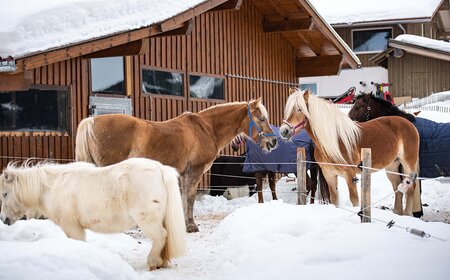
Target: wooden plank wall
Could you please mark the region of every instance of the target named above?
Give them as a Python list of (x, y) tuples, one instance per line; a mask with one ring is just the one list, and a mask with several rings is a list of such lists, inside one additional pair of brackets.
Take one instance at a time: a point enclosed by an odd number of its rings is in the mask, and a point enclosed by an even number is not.
[(88, 89), (87, 82), (88, 66), (87, 61), (77, 58), (50, 65), (32, 70), (33, 84), (65, 86), (69, 86), (70, 110), (69, 117), (71, 130), (67, 133), (32, 132), (0, 133), (0, 143), (1, 151), (0, 164), (2, 169), (11, 161), (16, 161), (20, 162), (31, 157), (42, 159), (55, 159), (61, 162), (68, 162), (73, 160), (74, 156), (74, 138), (77, 124), (88, 115)]
[[(134, 115), (144, 119), (160, 121), (175, 117), (187, 110), (196, 112), (220, 102), (216, 100), (190, 99), (185, 92), (185, 97), (170, 98), (166, 96), (154, 95), (150, 96), (141, 94), (141, 69), (142, 65), (180, 70), (186, 74), (191, 72), (212, 74), (225, 77), (226, 89), (226, 101), (246, 101), (252, 98), (262, 97), (270, 115), (273, 124), (280, 125), (284, 107), (288, 94), (289, 85), (226, 77), (226, 73), (280, 81), (295, 82), (295, 52), (281, 34), (266, 34), (262, 32), (262, 16), (250, 1), (245, 1), (239, 11), (215, 12), (203, 14), (194, 19), (194, 29), (190, 35), (151, 38), (147, 54), (131, 57), (131, 75), (130, 86)], [(8, 135), (0, 136), (1, 169), (11, 160), (32, 157), (63, 159), (74, 159), (74, 140), (77, 124), (88, 115), (88, 100), (90, 89), (89, 61), (80, 57), (33, 70), (34, 84), (70, 86), (71, 130), (68, 135), (55, 135), (33, 134), (17, 136)], [(228, 146), (222, 153), (230, 154), (231, 150)]]
[(390, 90), (394, 96), (410, 96), (414, 98), (422, 98), (428, 96), (432, 93), (450, 90), (450, 62), (431, 58), (408, 53), (405, 53), (403, 57), (398, 59), (393, 57), (389, 57), (388, 64), (389, 69), (388, 73), (390, 83), (392, 83)]

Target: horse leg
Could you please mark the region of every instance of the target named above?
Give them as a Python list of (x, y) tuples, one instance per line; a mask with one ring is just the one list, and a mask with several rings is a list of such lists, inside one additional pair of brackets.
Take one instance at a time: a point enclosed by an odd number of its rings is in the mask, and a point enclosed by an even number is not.
[(193, 207), (197, 191), (198, 185), (201, 179), (201, 175), (203, 174), (203, 167), (197, 168), (190, 167), (185, 173), (180, 181), (182, 182), (183, 192), (183, 202), (185, 218), (186, 228), (187, 232), (198, 232), (199, 230), (197, 225), (195, 224), (193, 216)]
[(70, 219), (56, 219), (59, 220), (58, 224), (69, 238), (76, 239), (76, 240), (85, 241), (86, 239), (86, 234), (84, 229), (80, 226), (78, 222), (73, 220), (69, 218)]
[(314, 204), (315, 200), (315, 196), (316, 194), (318, 181), (317, 179), (318, 173), (318, 169), (316, 164), (311, 164), (310, 171), (310, 175), (311, 176), (307, 175), (307, 184), (308, 192), (311, 192), (310, 200), (310, 204)]
[(338, 206), (339, 200), (337, 189), (338, 181), (337, 175), (335, 175), (329, 171), (325, 168), (322, 168), (322, 173), (328, 185), (328, 188), (330, 196), (330, 202), (336, 206)]
[(261, 172), (255, 172), (254, 174), (256, 181), (256, 188), (258, 195), (258, 203), (264, 203), (263, 195), (262, 191), (263, 179), (263, 173)]
[(273, 172), (268, 171), (267, 174), (267, 175), (269, 182), (270, 190), (271, 188), (272, 198), (273, 200), (277, 200), (275, 180), (275, 173)]
[(353, 206), (355, 207), (359, 206), (359, 197), (356, 182), (354, 179), (356, 177), (356, 173), (352, 172), (346, 172), (344, 176), (345, 179), (348, 187), (350, 200)]
[(166, 257), (162, 255), (163, 250), (166, 245), (167, 239), (167, 232), (163, 225), (162, 217), (157, 218), (155, 214), (159, 212), (150, 213), (146, 212), (147, 216), (141, 216), (141, 218), (137, 220), (137, 223), (144, 233), (152, 242), (152, 246), (150, 251), (147, 257), (147, 263), (149, 270), (154, 270), (158, 268), (165, 267), (168, 265), (169, 261)]
[[(402, 180), (401, 176), (395, 174), (387, 173), (386, 174), (387, 176), (392, 185), (395, 194), (394, 209), (394, 213), (400, 215), (404, 214), (403, 213), (403, 207), (402, 205), (403, 195), (399, 190), (398, 192), (398, 187)], [(393, 172), (397, 172), (399, 171), (400, 163), (399, 161), (395, 161), (384, 169), (388, 171)]]

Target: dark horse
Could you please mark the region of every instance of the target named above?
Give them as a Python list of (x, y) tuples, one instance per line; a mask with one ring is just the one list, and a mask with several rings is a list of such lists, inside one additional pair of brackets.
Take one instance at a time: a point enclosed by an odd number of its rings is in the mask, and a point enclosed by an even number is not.
[(180, 174), (180, 185), (182, 189), (187, 232), (197, 232), (198, 228), (193, 219), (193, 208), (198, 186), (203, 173), (209, 169), (220, 150), (226, 146), (239, 133), (245, 133), (267, 151), (274, 149), (277, 143), (277, 139), (269, 125), (268, 113), (260, 99), (248, 102), (239, 102), (227, 103), (213, 106), (198, 113), (185, 113), (175, 118), (161, 122), (148, 121), (125, 115), (102, 115), (85, 119), (79, 124), (76, 139), (76, 160), (91, 162), (99, 166), (107, 166), (132, 157), (143, 157), (152, 159), (176, 168)]
[[(420, 138), (419, 155), (419, 159), (420, 173), (422, 177), (434, 178), (441, 176), (449, 176), (450, 168), (450, 123), (439, 123), (421, 118), (417, 118), (413, 115), (401, 110), (396, 106), (387, 101), (370, 94), (365, 94), (357, 96), (353, 107), (349, 112), (349, 117), (353, 120), (363, 122), (379, 117), (386, 116), (400, 116), (412, 122), (416, 127), (419, 133)], [(420, 199), (420, 193), (416, 193), (414, 201), (414, 216), (418, 217), (422, 215)]]

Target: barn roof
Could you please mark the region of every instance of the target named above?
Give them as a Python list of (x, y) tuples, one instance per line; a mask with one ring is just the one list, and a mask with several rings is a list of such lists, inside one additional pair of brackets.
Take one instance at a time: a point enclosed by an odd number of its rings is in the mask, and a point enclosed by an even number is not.
[[(38, 1), (30, 0), (8, 1), (4, 10), (9, 11), (0, 18), (0, 57), (12, 56), (15, 61), (15, 72), (25, 71), (74, 57), (117, 54), (130, 55), (141, 53), (146, 38), (157, 35), (185, 34), (190, 31), (193, 17), (209, 11), (239, 9), (243, 0), (81, 0), (67, 0), (63, 1), (47, 0)], [(280, 32), (297, 51), (297, 76), (332, 75), (337, 74), (345, 63), (355, 69), (360, 66), (360, 61), (348, 46), (307, 0), (251, 0), (263, 16), (262, 25), (265, 33)]]
[(430, 22), (432, 18), (441, 5), (444, 0), (338, 0), (309, 0), (329, 23), (333, 26), (362, 25), (391, 22), (395, 23), (418, 22)]
[[(402, 52), (406, 52), (422, 56), (429, 57), (436, 59), (450, 61), (450, 43), (448, 42), (437, 40), (432, 39), (414, 35), (405, 34), (397, 36), (395, 39), (389, 39), (389, 46), (386, 50), (370, 58), (370, 60), (379, 65), (387, 68), (387, 59), (391, 54), (395, 56), (402, 56)], [(394, 49), (401, 50), (400, 52)]]

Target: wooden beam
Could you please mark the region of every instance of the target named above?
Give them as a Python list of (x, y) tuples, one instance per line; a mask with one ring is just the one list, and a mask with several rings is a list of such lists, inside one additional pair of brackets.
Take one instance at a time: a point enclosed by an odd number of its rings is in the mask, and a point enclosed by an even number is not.
[(316, 55), (317, 56), (321, 55), (323, 47), (323, 37), (319, 31), (315, 31), (311, 30), (307, 29), (309, 30), (303, 30), (297, 33), (298, 35), (301, 39)]
[(332, 75), (336, 75), (340, 72), (341, 62), (343, 57), (339, 53), (339, 55), (322, 56), (310, 57), (305, 57), (297, 58), (296, 63), (296, 73), (297, 77), (319, 76)]
[(114, 47), (106, 49), (85, 55), (84, 54), (83, 58), (100, 58), (105, 57), (122, 56), (137, 55), (144, 54), (147, 48), (148, 44), (148, 38), (147, 38), (135, 41)]
[(278, 32), (295, 31), (306, 30), (310, 27), (311, 23), (311, 18), (306, 18), (308, 19), (289, 20), (277, 21), (269, 22), (271, 21), (264, 21), (263, 24), (263, 28), (264, 32)]
[(29, 71), (25, 71), (25, 72), (13, 74), (1, 73), (0, 76), (0, 91), (24, 91), (29, 89), (31, 85), (32, 81), (32, 73)]
[(226, 11), (239, 10), (242, 4), (243, 0), (230, 0), (210, 10), (209, 12), (218, 11)]
[(160, 26), (156, 27), (161, 31), (161, 33), (155, 36), (160, 37), (166, 36), (181, 35), (187, 35), (191, 33), (193, 29), (194, 25), (194, 23), (193, 19), (191, 19), (187, 21), (182, 23), (180, 26), (176, 27), (173, 29), (172, 30), (162, 31), (162, 27)]
[(95, 40), (90, 40), (63, 48), (31, 55), (27, 57), (16, 59), (16, 73), (33, 69), (69, 59), (79, 57), (95, 52), (122, 45), (138, 40), (156, 35), (160, 33), (172, 30), (178, 27), (183, 23), (224, 3), (228, 0), (210, 0), (194, 7), (161, 23), (158, 30), (156, 25), (108, 36)]
[(428, 48), (420, 46), (412, 45), (400, 41), (396, 41), (391, 39), (389, 42), (389, 47), (398, 48), (403, 50), (409, 53), (441, 60), (450, 61), (450, 55), (446, 52)]

